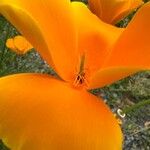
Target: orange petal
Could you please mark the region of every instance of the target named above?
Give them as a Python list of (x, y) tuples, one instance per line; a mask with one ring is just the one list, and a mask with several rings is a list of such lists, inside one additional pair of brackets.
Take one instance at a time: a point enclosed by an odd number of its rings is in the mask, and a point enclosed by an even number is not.
[(14, 39), (14, 44), (17, 49), (22, 52), (25, 53), (32, 48), (32, 46), (24, 37), (20, 36), (15, 36)]
[(138, 71), (149, 69), (150, 69), (150, 27), (150, 20), (145, 18), (150, 18), (150, 2), (146, 4), (137, 12), (137, 13), (133, 19), (123, 33), (120, 38), (116, 43), (110, 55), (103, 66), (99, 71), (99, 72), (92, 77), (91, 82), (91, 88), (95, 88), (101, 86), (103, 86), (109, 83), (115, 82), (115, 81), (132, 74)]
[(5, 143), (9, 147), (13, 150), (59, 150), (57, 149), (66, 150), (121, 150), (122, 144), (122, 134), (117, 122), (115, 118), (104, 102), (91, 94), (85, 91), (76, 90), (72, 88), (65, 83), (52, 78), (47, 75), (31, 74), (21, 74), (19, 75), (13, 75), (1, 78), (0, 81), (0, 137)]
[(19, 35), (17, 36), (16, 36), (13, 38), (8, 39), (6, 42), (6, 46), (18, 54), (24, 54), (33, 48), (31, 44), (23, 37)]
[(6, 47), (11, 49), (15, 51), (16, 49), (15, 45), (14, 44), (14, 39), (12, 38), (8, 38), (10, 39), (7, 39), (6, 43)]
[(76, 39), (73, 20), (72, 17), (70, 2), (69, 0), (58, 1), (44, 0), (46, 1), (40, 0), (33, 1), (21, 0), (1, 0), (0, 5), (0, 13), (6, 17), (29, 41), (34, 47), (38, 50), (45, 60), (47, 60), (50, 65), (54, 67), (60, 76), (64, 79), (69, 80), (73, 73), (75, 69), (76, 51), (75, 52), (76, 46)]
[(133, 10), (137, 8), (138, 7), (143, 4), (143, 1), (141, 0), (88, 0), (89, 2), (90, 9), (91, 9), (93, 13), (95, 13), (99, 18), (108, 23), (114, 24), (125, 17), (128, 14)]
[(114, 44), (119, 37), (123, 30), (124, 29), (121, 29), (105, 23), (100, 20), (99, 19), (98, 17), (91, 13), (87, 6), (80, 2), (74, 2), (73, 1), (72, 6), (74, 13), (74, 17), (76, 24), (76, 25), (78, 32), (78, 40), (79, 46), (78, 48), (80, 52), (80, 57), (84, 56), (84, 66), (85, 74), (87, 74), (85, 78), (88, 78), (93, 74), (101, 67), (109, 52), (110, 47)]

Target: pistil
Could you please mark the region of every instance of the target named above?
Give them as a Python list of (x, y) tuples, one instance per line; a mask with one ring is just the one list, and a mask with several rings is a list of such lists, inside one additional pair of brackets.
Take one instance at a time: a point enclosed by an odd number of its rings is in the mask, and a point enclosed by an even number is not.
[(81, 58), (79, 68), (79, 70), (77, 74), (73, 83), (73, 86), (76, 87), (86, 86), (87, 87), (88, 86), (87, 73), (87, 72), (85, 68), (85, 55), (82, 55)]

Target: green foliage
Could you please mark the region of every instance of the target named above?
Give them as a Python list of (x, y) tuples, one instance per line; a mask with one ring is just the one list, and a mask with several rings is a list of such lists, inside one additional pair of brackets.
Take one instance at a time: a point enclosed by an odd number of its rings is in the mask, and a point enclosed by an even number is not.
[(11, 150), (9, 148), (5, 146), (3, 142), (0, 140), (0, 150)]
[(0, 17), (0, 76), (2, 76), (10, 74), (26, 72), (34, 72), (45, 73), (49, 73), (54, 74), (51, 68), (42, 60), (40, 56), (34, 49), (24, 55), (18, 55), (7, 48), (5, 44), (7, 39), (14, 36), (19, 34), (16, 30), (6, 19), (1, 16)]

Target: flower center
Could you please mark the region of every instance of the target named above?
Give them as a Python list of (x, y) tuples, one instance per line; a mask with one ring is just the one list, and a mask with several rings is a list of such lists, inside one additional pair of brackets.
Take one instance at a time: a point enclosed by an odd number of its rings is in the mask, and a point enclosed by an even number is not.
[(85, 56), (84, 54), (81, 58), (79, 68), (79, 70), (74, 80), (73, 85), (75, 87), (87, 86), (86, 87), (88, 86), (87, 76), (87, 72), (85, 68)]

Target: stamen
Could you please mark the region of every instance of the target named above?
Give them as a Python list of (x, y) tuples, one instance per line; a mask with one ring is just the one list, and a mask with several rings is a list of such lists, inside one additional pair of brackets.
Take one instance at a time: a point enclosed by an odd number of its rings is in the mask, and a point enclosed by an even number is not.
[(79, 70), (78, 74), (77, 74), (75, 79), (73, 83), (73, 86), (77, 87), (83, 85), (88, 86), (88, 82), (86, 77), (85, 66), (85, 56), (84, 54), (81, 58)]

